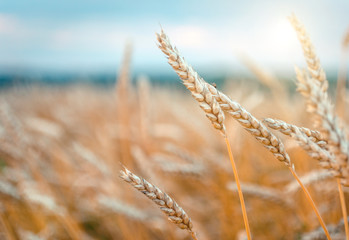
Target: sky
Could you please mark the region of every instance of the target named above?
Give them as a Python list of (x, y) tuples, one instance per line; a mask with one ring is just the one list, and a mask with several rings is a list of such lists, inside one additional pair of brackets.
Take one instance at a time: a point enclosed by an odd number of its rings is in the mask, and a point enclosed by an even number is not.
[(133, 48), (132, 68), (138, 71), (151, 71), (164, 72), (169, 71), (165, 58), (156, 45), (155, 33), (163, 29), (191, 65), (198, 69), (227, 69), (232, 70), (245, 68), (237, 56), (243, 54), (247, 55), (260, 65), (272, 71), (283, 70), (293, 70), (295, 64), (302, 66), (304, 62), (301, 49), (294, 32), (286, 17), (294, 12), (307, 28), (321, 61), (325, 68), (333, 69), (337, 67), (340, 56), (342, 38), (349, 27), (349, 0), (327, 0), (320, 1), (310, 0), (306, 1), (296, 0), (276, 1), (256, 0), (244, 1), (240, 0), (212, 1), (163, 1), (75, 0), (0, 0), (0, 71), (12, 69), (39, 69), (43, 70), (88, 72), (99, 71), (113, 71), (119, 67), (125, 45), (131, 41)]

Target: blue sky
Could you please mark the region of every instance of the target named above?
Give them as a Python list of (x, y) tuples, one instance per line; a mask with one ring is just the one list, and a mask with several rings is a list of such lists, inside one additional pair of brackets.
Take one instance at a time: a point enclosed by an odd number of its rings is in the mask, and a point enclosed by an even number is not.
[(295, 64), (304, 65), (300, 46), (287, 18), (293, 11), (305, 25), (309, 32), (322, 62), (326, 68), (336, 68), (340, 54), (340, 43), (345, 32), (349, 27), (349, 0), (302, 1), (298, 0), (276, 1), (263, 1), (259, 0), (245, 1), (140, 1), (80, 0), (69, 1), (43, 0), (0, 0), (0, 69), (13, 68), (33, 68), (47, 70), (80, 71), (110, 71), (118, 68), (125, 43), (130, 40), (134, 46), (133, 61), (133, 68), (140, 70), (151, 69), (155, 71), (167, 71), (168, 67), (161, 52), (156, 48), (155, 32), (160, 30), (160, 23), (173, 42), (192, 65), (198, 68), (223, 68), (232, 69), (243, 68), (236, 55), (247, 54), (263, 66), (271, 70), (286, 69), (292, 71)]

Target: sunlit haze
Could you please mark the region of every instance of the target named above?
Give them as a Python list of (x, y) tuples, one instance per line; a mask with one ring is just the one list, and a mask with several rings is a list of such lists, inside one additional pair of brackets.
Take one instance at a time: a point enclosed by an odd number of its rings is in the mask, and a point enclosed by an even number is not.
[(118, 68), (126, 41), (133, 43), (133, 70), (147, 72), (168, 70), (162, 55), (156, 46), (155, 34), (162, 26), (174, 43), (193, 66), (200, 68), (216, 70), (231, 69), (245, 69), (237, 59), (237, 54), (246, 54), (260, 64), (271, 70), (292, 70), (295, 64), (303, 64), (302, 53), (294, 32), (286, 18), (294, 12), (306, 26), (325, 68), (336, 69), (340, 55), (340, 44), (344, 34), (349, 25), (349, 1), (256, 1), (183, 1), (169, 2), (147, 1), (66, 1), (21, 0), (23, 1), (0, 1), (0, 70), (27, 69), (65, 71), (113, 71)]

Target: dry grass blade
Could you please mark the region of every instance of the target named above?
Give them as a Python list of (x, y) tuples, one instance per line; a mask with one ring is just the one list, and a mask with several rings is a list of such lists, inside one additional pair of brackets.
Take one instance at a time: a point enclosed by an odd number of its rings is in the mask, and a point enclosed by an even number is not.
[(159, 188), (134, 174), (125, 168), (125, 169), (120, 171), (120, 177), (125, 181), (130, 184), (139, 191), (141, 192), (154, 202), (154, 203), (158, 205), (163, 212), (167, 215), (169, 220), (177, 225), (179, 228), (188, 230), (192, 236), (194, 240), (197, 240), (196, 234), (193, 230), (193, 225), (191, 220), (185, 211), (169, 196), (164, 192), (159, 189)]

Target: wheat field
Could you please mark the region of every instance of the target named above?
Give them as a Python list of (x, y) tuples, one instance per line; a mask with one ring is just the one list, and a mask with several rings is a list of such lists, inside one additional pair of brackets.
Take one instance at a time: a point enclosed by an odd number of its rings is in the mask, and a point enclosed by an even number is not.
[[(186, 88), (176, 88), (155, 84), (146, 75), (132, 79), (132, 55), (131, 46), (126, 47), (115, 86), (107, 89), (84, 85), (51, 88), (38, 85), (11, 88), (3, 91), (0, 97), (0, 239), (130, 239), (201, 239), (346, 239), (343, 208), (349, 201), (349, 167), (348, 162), (349, 148), (346, 124), (348, 117), (344, 78), (338, 80), (339, 90), (328, 89), (328, 81), (309, 37), (300, 21), (293, 15), (290, 20), (300, 41), (299, 51), (304, 51), (304, 66), (299, 66), (290, 78), (295, 82), (291, 88), (247, 58), (242, 60), (255, 75), (255, 81), (233, 80), (227, 79), (217, 87), (206, 81), (186, 61), (161, 28), (156, 36), (157, 44), (169, 63), (168, 72), (174, 70)], [(349, 42), (343, 42), (344, 52)]]

